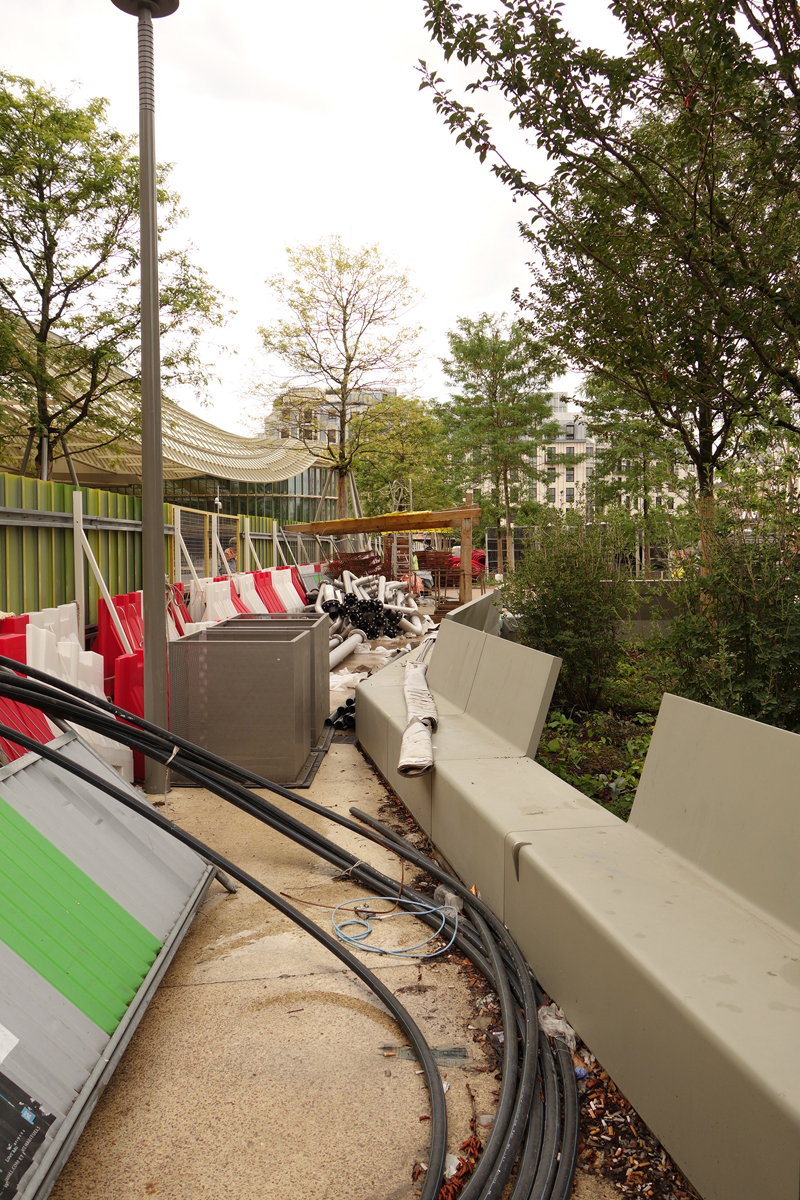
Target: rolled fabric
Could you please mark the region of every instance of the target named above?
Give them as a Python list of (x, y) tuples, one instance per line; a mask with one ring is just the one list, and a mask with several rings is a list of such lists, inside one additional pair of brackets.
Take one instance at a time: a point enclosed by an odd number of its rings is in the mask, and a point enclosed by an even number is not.
[(434, 700), (428, 688), (426, 680), (427, 663), (413, 660), (406, 663), (404, 689), (408, 721), (402, 737), (398, 767), (399, 773), (408, 776), (417, 776), (433, 770), (432, 733), (438, 725), (438, 714)]
[(416, 717), (428, 722), (432, 731), (436, 730), (438, 723), (438, 714), (435, 703), (426, 682), (427, 663), (421, 661), (413, 660), (407, 663), (405, 668), (404, 691), (408, 719)]
[(401, 743), (398, 772), (405, 776), (418, 776), (433, 770), (432, 739), (432, 732), (428, 722), (418, 717), (411, 717), (404, 731)]

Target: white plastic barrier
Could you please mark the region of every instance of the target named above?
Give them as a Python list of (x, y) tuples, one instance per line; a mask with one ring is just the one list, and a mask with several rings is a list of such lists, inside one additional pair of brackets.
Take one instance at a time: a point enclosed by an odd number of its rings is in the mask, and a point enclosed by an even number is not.
[(234, 582), (241, 601), (245, 604), (249, 612), (263, 614), (269, 611), (255, 588), (255, 582), (252, 574), (243, 573), (234, 576)]
[(291, 576), (291, 570), (287, 568), (279, 569), (270, 567), (270, 572), (273, 585), (286, 611), (290, 612), (303, 611), (304, 605), (295, 586)]
[[(103, 681), (103, 659), (101, 655), (82, 650), (78, 641), (68, 637), (58, 642), (52, 629), (36, 621), (30, 621), (26, 627), (26, 657), (28, 665), (82, 689), (100, 698), (104, 698)], [(133, 755), (130, 749), (104, 736), (74, 724), (76, 730), (106, 762), (117, 770), (127, 782), (133, 783)], [(61, 629), (61, 618), (51, 618), (58, 610), (43, 610), (49, 625), (56, 624)], [(54, 738), (61, 731), (50, 722)]]

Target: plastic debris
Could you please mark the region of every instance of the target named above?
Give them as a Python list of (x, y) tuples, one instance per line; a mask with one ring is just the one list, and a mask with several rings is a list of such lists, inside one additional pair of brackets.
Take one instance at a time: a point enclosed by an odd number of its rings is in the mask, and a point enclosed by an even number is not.
[(446, 1154), (445, 1163), (443, 1174), (444, 1178), (449, 1180), (455, 1175), (458, 1170), (460, 1163), (459, 1159), (456, 1155), (450, 1154)]
[(539, 1007), (538, 1012), (539, 1027), (550, 1037), (559, 1037), (567, 1044), (570, 1050), (574, 1052), (577, 1046), (577, 1036), (575, 1031), (566, 1019), (564, 1012), (554, 1002), (549, 1005)]
[(458, 908), (458, 912), (464, 912), (464, 902), (461, 897), (444, 886), (441, 882), (433, 894), (433, 902), (443, 907), (448, 904), (453, 908)]

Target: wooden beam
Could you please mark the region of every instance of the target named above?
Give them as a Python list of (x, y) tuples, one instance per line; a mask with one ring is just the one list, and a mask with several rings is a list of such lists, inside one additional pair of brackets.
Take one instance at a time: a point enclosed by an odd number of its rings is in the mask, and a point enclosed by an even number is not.
[(340, 536), (363, 533), (406, 532), (436, 529), (450, 526), (462, 529), (464, 521), (473, 522), (479, 520), (481, 510), (476, 504), (466, 507), (446, 510), (415, 512), (397, 512), (369, 518), (362, 517), (288, 525), (284, 527), (285, 532)]

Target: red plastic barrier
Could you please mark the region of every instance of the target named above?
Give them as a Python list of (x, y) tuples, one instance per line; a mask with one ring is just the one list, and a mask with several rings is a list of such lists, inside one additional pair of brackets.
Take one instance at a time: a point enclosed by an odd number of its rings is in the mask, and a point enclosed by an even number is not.
[[(230, 589), (232, 601), (237, 612), (247, 614), (249, 610), (239, 596), (235, 586), (233, 579), (230, 579)], [(226, 576), (215, 577), (214, 581), (223, 581), (230, 577)]]
[(253, 573), (256, 590), (270, 613), (285, 613), (286, 610), (272, 583), (269, 569)]
[(16, 633), (24, 633), (26, 627), (29, 623), (29, 614), (23, 614), (19, 616), (9, 616), (0, 621), (0, 635)]
[[(144, 684), (143, 675), (144, 653), (141, 648), (132, 653), (119, 655), (115, 662), (114, 694), (116, 704), (137, 716), (144, 717)], [(136, 781), (144, 781), (144, 756), (141, 752), (133, 751), (134, 777)]]
[[(58, 735), (53, 730), (43, 713), (37, 709), (5, 697), (0, 697), (0, 723), (25, 734), (43, 745)], [(0, 653), (21, 663), (27, 663), (25, 626), (28, 622), (27, 614), (24, 618), (9, 618), (1, 624), (5, 626), (10, 621), (22, 622), (21, 631), (15, 632), (4, 631), (0, 636)], [(9, 761), (14, 761), (29, 751), (5, 738), (0, 737), (0, 749)]]
[(177, 583), (173, 585), (173, 600), (171, 604), (172, 611), (181, 634), (186, 624), (190, 623), (192, 619), (185, 601), (184, 588), (183, 583)]
[(293, 585), (295, 589), (305, 605), (306, 601), (306, 594), (298, 568), (294, 566), (283, 566), (275, 569), (282, 571), (290, 571)]
[(26, 634), (23, 632), (16, 633), (8, 632), (4, 632), (0, 634), (0, 655), (10, 658), (22, 663), (27, 663)]
[[(101, 596), (98, 600), (98, 633), (93, 646), (94, 651), (102, 655), (104, 662), (104, 690), (108, 696), (114, 697), (115, 666), (116, 658), (129, 652), (121, 641), (105, 601)], [(143, 639), (143, 633), (141, 609), (141, 593), (135, 592), (112, 597), (112, 602), (131, 647), (135, 650), (141, 647)]]

